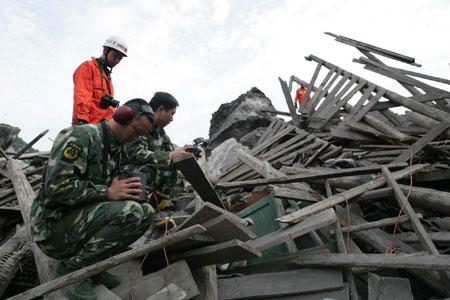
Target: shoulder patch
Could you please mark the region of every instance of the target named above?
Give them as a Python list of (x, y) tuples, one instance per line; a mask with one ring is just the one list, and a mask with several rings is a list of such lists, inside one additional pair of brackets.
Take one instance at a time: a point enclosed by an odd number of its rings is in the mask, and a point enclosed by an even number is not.
[(66, 146), (63, 152), (63, 156), (66, 160), (70, 161), (74, 161), (78, 157), (79, 153), (82, 149), (82, 146), (79, 145), (73, 142), (69, 142)]

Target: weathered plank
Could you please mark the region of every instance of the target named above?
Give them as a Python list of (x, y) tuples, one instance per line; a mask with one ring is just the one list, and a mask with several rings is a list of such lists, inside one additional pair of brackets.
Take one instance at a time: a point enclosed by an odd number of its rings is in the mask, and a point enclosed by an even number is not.
[(221, 200), (213, 188), (212, 185), (198, 164), (194, 156), (192, 155), (187, 155), (180, 158), (174, 159), (174, 163), (177, 169), (181, 171), (185, 177), (191, 184), (199, 195), (204, 201), (209, 202), (221, 208), (225, 208)]
[(145, 299), (146, 300), (179, 300), (188, 299), (188, 297), (185, 291), (180, 288), (175, 284), (172, 283), (167, 286), (157, 293)]
[(196, 224), (201, 224), (222, 215), (226, 215), (230, 218), (234, 220), (238, 223), (245, 224), (240, 218), (233, 214), (210, 203), (206, 202), (202, 202), (197, 210), (186, 220), (175, 229), (177, 231), (187, 228)]
[(335, 212), (331, 209), (329, 209), (310, 217), (295, 225), (286, 227), (265, 235), (256, 239), (246, 242), (247, 245), (261, 251), (286, 241), (323, 227), (327, 226), (334, 223), (336, 220)]
[(219, 279), (218, 283), (219, 299), (223, 300), (240, 299), (249, 299), (262, 298), (300, 294), (334, 290), (343, 288), (342, 276), (338, 270), (322, 269), (307, 269), (303, 270), (299, 270), (271, 273), (250, 275), (238, 277)]
[(29, 149), (46, 134), (49, 132), (49, 129), (48, 129), (44, 131), (36, 137), (30, 142), (27, 144), (12, 157), (13, 159), (17, 159), (24, 153)]
[(223, 243), (197, 249), (176, 253), (169, 255), (169, 261), (175, 261), (181, 259), (185, 259), (191, 267), (195, 267), (219, 264), (245, 260), (257, 258), (261, 256), (261, 253), (257, 250), (238, 240), (232, 240)]
[[(411, 253), (417, 252), (417, 250), (405, 243), (404, 243), (398, 239), (393, 242), (392, 237), (393, 236), (377, 228), (353, 233), (353, 235), (366, 244), (371, 246), (377, 251), (381, 253), (385, 253), (394, 247), (407, 251)], [(436, 272), (412, 269), (407, 269), (407, 271), (415, 276), (442, 296), (446, 297), (450, 296), (445, 286), (441, 284), (440, 279)], [(368, 222), (361, 217), (355, 214), (350, 212), (350, 219), (351, 224), (363, 224)], [(345, 223), (347, 223), (347, 212), (343, 207), (337, 206), (336, 213), (339, 218)], [(400, 255), (401, 254), (406, 252), (399, 251)]]
[(373, 273), (368, 273), (368, 300), (413, 300), (414, 298), (411, 289), (409, 279), (405, 278), (387, 277), (380, 277)]
[[(387, 226), (396, 224), (397, 223), (399, 224), (404, 223), (410, 221), (410, 220), (409, 216), (402, 216), (399, 218), (395, 217), (382, 219), (364, 224), (356, 225), (348, 227), (346, 226), (341, 228), (342, 233), (343, 232), (347, 232), (349, 231), (353, 233), (354, 232), (360, 231)], [(420, 219), (423, 218), (423, 215), (419, 213), (416, 217)]]
[(350, 254), (323, 253), (319, 254), (313, 254), (296, 258), (292, 263), (296, 264), (300, 266), (311, 267), (321, 266), (328, 267), (340, 267), (344, 266), (351, 267), (379, 267), (391, 269), (401, 269), (438, 270), (450, 270), (450, 256), (446, 255), (432, 255), (410, 254), (401, 255), (383, 254)]
[[(420, 221), (417, 217), (415, 212), (411, 205), (407, 200), (406, 197), (401, 190), (396, 181), (393, 177), (388, 168), (382, 167), (382, 172), (383, 176), (391, 187), (393, 188), (395, 197), (399, 206), (399, 207), (403, 207), (404, 211), (410, 218), (411, 224), (415, 232), (419, 238), (422, 246), (430, 253), (434, 255), (440, 255), (439, 251), (433, 243), (431, 239), (423, 226)], [(450, 292), (450, 280), (449, 275), (443, 272), (440, 272), (440, 275)]]
[[(295, 182), (310, 181), (321, 179), (348, 176), (355, 175), (368, 174), (380, 171), (381, 166), (374, 166), (372, 167), (361, 167), (345, 169), (329, 171), (324, 171), (319, 173), (309, 174), (303, 174), (278, 178), (272, 178), (252, 180), (247, 181), (243, 182), (237, 182), (219, 183), (216, 185), (216, 189), (230, 189), (240, 187), (253, 187), (262, 185), (275, 184), (279, 184)], [(407, 165), (403, 163), (401, 164), (390, 164), (386, 166), (389, 168), (396, 169), (401, 168)]]
[[(30, 212), (32, 203), (35, 197), (35, 193), (19, 165), (17, 160), (13, 159), (9, 159), (7, 165), (8, 172), (18, 200), (22, 216), (27, 232), (28, 239), (32, 241), (30, 230)], [(43, 253), (35, 243), (32, 243), (32, 247), (39, 278), (41, 283), (47, 282), (52, 279), (57, 262)]]
[(300, 126), (300, 121), (296, 112), (294, 105), (293, 100), (286, 82), (279, 77), (279, 81), (288, 107), (290, 112), (293, 124), (298, 128), (302, 128)]
[[(186, 293), (188, 299), (189, 299), (199, 294), (198, 288), (192, 276), (192, 274), (188, 265), (184, 259), (171, 264), (168, 266), (156, 272), (145, 275), (140, 281), (136, 283), (133, 290), (135, 299), (145, 299), (150, 295), (154, 295), (164, 286), (174, 284)], [(130, 282), (119, 286), (113, 289), (113, 292), (118, 295), (121, 299), (128, 300), (132, 299), (130, 294), (131, 288)], [(164, 300), (168, 298), (160, 298)]]
[(446, 121), (442, 121), (439, 125), (436, 126), (432, 129), (425, 135), (412, 145), (412, 151), (409, 149), (406, 150), (393, 161), (395, 163), (407, 161), (411, 156), (416, 154), (422, 150), (426, 145), (437, 137), (445, 131), (450, 127), (450, 123)]
[(307, 90), (304, 96), (305, 101), (302, 102), (299, 108), (299, 109), (302, 113), (305, 112), (305, 109), (307, 102), (306, 100), (309, 98), (314, 86), (314, 85), (319, 73), (322, 66), (322, 64), (320, 61), (317, 65), (312, 77), (307, 87)]
[[(363, 193), (376, 188), (383, 186), (387, 181), (383, 178), (378, 178), (360, 186), (353, 188), (339, 194), (335, 195), (320, 202), (315, 203), (309, 206), (297, 211), (277, 219), (278, 221), (283, 222), (292, 223), (296, 223), (307, 217), (315, 214), (321, 211), (334, 206), (341, 203), (353, 198)], [(411, 168), (407, 168), (397, 172), (393, 173), (396, 179), (399, 179), (409, 175), (417, 172), (426, 167), (426, 165), (416, 165)]]
[(179, 242), (191, 236), (205, 232), (206, 230), (199, 225), (195, 225), (186, 229), (171, 234), (149, 243), (141, 247), (127, 251), (97, 263), (45, 283), (20, 294), (14, 296), (8, 299), (11, 300), (25, 300), (34, 299), (66, 286), (91, 277), (96, 274), (100, 273), (129, 260), (139, 257), (148, 253)]

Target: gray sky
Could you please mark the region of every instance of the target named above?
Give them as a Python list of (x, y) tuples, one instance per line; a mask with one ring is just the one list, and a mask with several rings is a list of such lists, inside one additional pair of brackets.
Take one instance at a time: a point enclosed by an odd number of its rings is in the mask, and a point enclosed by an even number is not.
[(84, 61), (101, 55), (103, 41), (110, 35), (120, 35), (128, 41), (129, 55), (113, 71), (115, 97), (122, 102), (137, 97), (149, 100), (155, 91), (165, 91), (174, 95), (181, 103), (174, 121), (165, 129), (176, 144), (182, 145), (199, 136), (207, 138), (211, 116), (223, 103), (232, 101), (255, 86), (264, 92), (278, 110), (288, 111), (277, 77), (288, 80), (291, 74), (308, 81), (317, 65), (303, 58), (313, 54), (384, 86), (396, 90), (390, 82), (365, 70), (350, 60), (362, 56), (356, 49), (337, 42), (331, 37), (322, 33), (328, 31), (414, 57), (423, 67), (419, 68), (391, 63), (396, 66), (449, 79), (450, 44), (448, 36), (450, 25), (450, 2), (443, 0), (387, 0), (369, 1), (345, 0), (337, 1), (241, 0), (119, 1), (62, 1), (0, 0), (0, 102), (0, 122), (22, 128), (20, 135), (27, 143), (47, 128), (51, 131), (34, 146), (41, 150), (49, 150), (57, 132), (71, 124), (73, 97), (73, 71)]

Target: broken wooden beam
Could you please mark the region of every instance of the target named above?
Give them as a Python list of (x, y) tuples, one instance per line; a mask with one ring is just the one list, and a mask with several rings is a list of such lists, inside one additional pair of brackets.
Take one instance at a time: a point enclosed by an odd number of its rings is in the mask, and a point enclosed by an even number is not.
[(191, 184), (199, 195), (205, 202), (209, 202), (221, 208), (225, 208), (221, 200), (213, 188), (212, 185), (200, 167), (195, 158), (194, 155), (187, 155), (182, 157), (181, 157), (174, 160), (174, 163), (177, 169), (181, 171), (185, 177)]
[[(307, 217), (315, 214), (321, 211), (339, 204), (349, 200), (366, 192), (382, 186), (386, 183), (386, 180), (382, 177), (364, 184), (335, 195), (333, 196), (292, 213), (281, 217), (277, 219), (277, 221), (289, 223), (296, 223)], [(396, 179), (399, 179), (409, 175), (409, 174), (413, 174), (427, 167), (427, 165), (415, 165), (410, 168), (406, 168), (400, 171), (393, 173)]]
[(195, 225), (186, 229), (173, 233), (135, 249), (130, 250), (94, 264), (71, 273), (47, 282), (41, 285), (9, 298), (7, 300), (29, 300), (37, 298), (69, 285), (91, 277), (96, 274), (100, 273), (129, 260), (140, 257), (145, 254), (182, 241), (191, 236), (202, 233), (206, 231), (201, 225)]
[(323, 266), (324, 267), (373, 267), (391, 269), (405, 269), (428, 270), (432, 270), (436, 271), (441, 270), (450, 271), (450, 256), (446, 255), (435, 255), (407, 254), (403, 255), (383, 254), (348, 254), (322, 253), (320, 254), (316, 254), (306, 255), (296, 258), (292, 263), (296, 264), (300, 266), (311, 267)]
[(336, 220), (336, 216), (333, 210), (331, 208), (306, 219), (293, 226), (289, 226), (275, 231), (253, 240), (247, 241), (246, 244), (260, 251), (262, 251), (272, 247), (286, 241), (297, 237), (320, 228), (333, 224)]
[[(372, 166), (370, 167), (361, 167), (327, 171), (320, 172), (308, 174), (303, 174), (297, 175), (272, 178), (251, 180), (240, 182), (230, 182), (218, 183), (215, 188), (218, 189), (229, 189), (247, 187), (252, 187), (271, 184), (280, 184), (306, 181), (310, 181), (329, 178), (342, 177), (356, 175), (375, 173), (380, 171), (381, 166)], [(404, 163), (399, 164), (390, 164), (385, 166), (391, 169), (398, 169), (408, 166)]]

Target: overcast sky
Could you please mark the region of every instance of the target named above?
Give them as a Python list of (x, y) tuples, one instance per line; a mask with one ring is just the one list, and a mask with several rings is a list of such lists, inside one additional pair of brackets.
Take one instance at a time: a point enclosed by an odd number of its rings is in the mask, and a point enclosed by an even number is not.
[(331, 32), (414, 57), (421, 68), (404, 65), (396, 66), (449, 79), (450, 43), (448, 32), (450, 25), (450, 2), (443, 0), (394, 0), (363, 1), (359, 0), (321, 1), (288, 0), (230, 1), (225, 0), (103, 1), (87, 0), (67, 1), (58, 0), (52, 1), (0, 0), (0, 122), (21, 128), (20, 135), (27, 143), (47, 128), (51, 131), (34, 146), (40, 150), (49, 150), (57, 132), (71, 124), (73, 100), (73, 71), (84, 61), (101, 55), (103, 41), (110, 35), (120, 35), (128, 41), (129, 55), (114, 69), (112, 74), (116, 98), (122, 102), (137, 97), (149, 100), (155, 91), (165, 91), (174, 95), (180, 103), (175, 119), (166, 129), (175, 144), (182, 145), (200, 136), (207, 138), (211, 116), (223, 103), (232, 101), (255, 86), (264, 92), (278, 110), (288, 111), (277, 77), (287, 81), (292, 74), (308, 82), (317, 64), (306, 61), (303, 57), (313, 54), (377, 83), (390, 88), (389, 84), (350, 60), (362, 56), (356, 49), (337, 42), (323, 32)]

